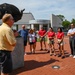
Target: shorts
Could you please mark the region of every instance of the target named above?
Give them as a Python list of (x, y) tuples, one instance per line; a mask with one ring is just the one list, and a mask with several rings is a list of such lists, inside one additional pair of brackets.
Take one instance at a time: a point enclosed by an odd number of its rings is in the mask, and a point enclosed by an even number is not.
[(11, 51), (0, 50), (0, 60), (1, 72), (6, 74), (7, 73), (11, 73), (12, 71), (12, 60), (11, 55)]
[(24, 40), (24, 46), (27, 46), (27, 40)]
[(64, 44), (62, 40), (61, 42), (61, 39), (58, 39), (58, 43), (59, 45), (63, 45)]
[(45, 37), (43, 37), (41, 38), (40, 36), (40, 41), (45, 41)]
[(54, 44), (54, 39), (50, 40), (49, 39), (49, 44)]
[(29, 45), (32, 45), (36, 42), (29, 42)]

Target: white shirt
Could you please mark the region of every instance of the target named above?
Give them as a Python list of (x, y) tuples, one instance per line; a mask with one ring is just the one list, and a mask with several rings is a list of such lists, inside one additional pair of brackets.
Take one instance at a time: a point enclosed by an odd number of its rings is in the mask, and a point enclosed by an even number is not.
[[(75, 32), (75, 28), (71, 29), (70, 30), (69, 28), (68, 33), (72, 33)], [(73, 37), (73, 36), (72, 35), (72, 37)]]
[(72, 33), (75, 32), (75, 28), (71, 29), (69, 29), (68, 33)]
[(34, 33), (32, 34), (29, 33), (28, 35), (29, 37), (29, 42), (31, 42), (35, 41), (35, 34)]

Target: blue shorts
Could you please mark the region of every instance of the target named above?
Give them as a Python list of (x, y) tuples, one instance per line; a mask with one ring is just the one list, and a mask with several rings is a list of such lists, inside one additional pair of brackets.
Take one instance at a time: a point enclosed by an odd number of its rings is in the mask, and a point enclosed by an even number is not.
[(24, 46), (28, 45), (27, 44), (27, 40), (24, 40)]
[(0, 62), (1, 72), (6, 74), (7, 73), (11, 73), (12, 71), (12, 60), (11, 55), (11, 51), (0, 50)]

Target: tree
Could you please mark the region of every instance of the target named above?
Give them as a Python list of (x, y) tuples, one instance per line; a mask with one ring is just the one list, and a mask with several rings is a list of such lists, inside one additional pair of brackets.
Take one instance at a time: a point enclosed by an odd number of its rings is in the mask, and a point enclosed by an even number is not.
[(56, 15), (62, 20), (60, 21), (64, 21), (65, 18), (64, 15)]
[(74, 23), (75, 25), (75, 19), (73, 19), (72, 18), (71, 23)]
[(70, 21), (66, 20), (62, 22), (63, 27), (66, 29), (69, 27), (70, 23)]

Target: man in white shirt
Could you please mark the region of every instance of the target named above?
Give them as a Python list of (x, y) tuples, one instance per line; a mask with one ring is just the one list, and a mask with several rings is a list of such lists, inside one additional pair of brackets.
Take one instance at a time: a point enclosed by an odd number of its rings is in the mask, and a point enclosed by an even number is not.
[(71, 57), (72, 55), (74, 59), (75, 57), (75, 25), (73, 24), (71, 24), (71, 29), (69, 29), (67, 35), (69, 36), (69, 40), (71, 51)]

